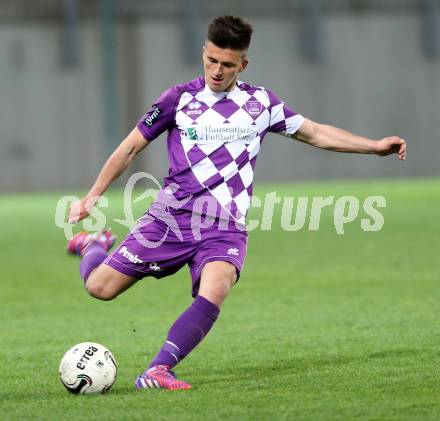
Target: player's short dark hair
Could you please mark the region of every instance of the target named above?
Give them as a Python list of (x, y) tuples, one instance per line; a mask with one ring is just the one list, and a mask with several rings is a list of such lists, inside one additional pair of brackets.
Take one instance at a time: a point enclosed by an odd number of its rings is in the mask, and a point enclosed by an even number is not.
[(208, 28), (207, 39), (213, 43), (218, 47), (244, 51), (248, 49), (250, 42), (253, 29), (250, 23), (246, 20), (237, 16), (225, 15), (217, 17), (211, 21)]

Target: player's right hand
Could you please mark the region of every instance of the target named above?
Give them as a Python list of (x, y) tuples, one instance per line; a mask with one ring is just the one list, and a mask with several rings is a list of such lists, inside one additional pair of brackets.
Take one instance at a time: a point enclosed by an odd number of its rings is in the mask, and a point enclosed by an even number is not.
[(94, 207), (99, 198), (100, 197), (85, 197), (79, 201), (73, 202), (69, 210), (68, 219), (68, 223), (75, 224), (88, 216)]

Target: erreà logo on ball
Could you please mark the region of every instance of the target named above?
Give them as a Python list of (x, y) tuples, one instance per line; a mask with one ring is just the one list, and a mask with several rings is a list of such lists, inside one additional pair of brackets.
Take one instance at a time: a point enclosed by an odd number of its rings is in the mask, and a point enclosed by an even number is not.
[(153, 123), (161, 113), (161, 112), (160, 108), (156, 107), (155, 107), (151, 113), (151, 114), (147, 116), (145, 120), (145, 124), (149, 127), (151, 127)]

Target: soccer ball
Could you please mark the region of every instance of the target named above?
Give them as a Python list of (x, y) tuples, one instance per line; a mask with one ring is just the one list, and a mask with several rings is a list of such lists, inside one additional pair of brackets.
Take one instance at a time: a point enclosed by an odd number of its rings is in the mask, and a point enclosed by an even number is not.
[(111, 352), (105, 347), (97, 343), (89, 342), (84, 342), (74, 346), (66, 352), (61, 361), (59, 368), (59, 372), (61, 381), (68, 391), (75, 394), (90, 394), (105, 393), (110, 390), (116, 379), (117, 373), (117, 366), (116, 361)]

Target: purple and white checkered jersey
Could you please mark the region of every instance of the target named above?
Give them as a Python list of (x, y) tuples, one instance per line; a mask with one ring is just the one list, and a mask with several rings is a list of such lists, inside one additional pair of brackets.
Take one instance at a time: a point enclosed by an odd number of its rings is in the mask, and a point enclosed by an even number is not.
[(226, 214), (240, 224), (245, 224), (245, 217), (251, 202), (253, 177), (256, 161), (263, 139), (268, 131), (291, 136), (299, 129), (305, 118), (295, 112), (270, 91), (262, 87), (255, 87), (239, 81), (230, 92), (212, 92), (202, 76), (192, 81), (174, 86), (163, 93), (137, 125), (145, 139), (152, 140), (166, 130), (168, 131), (167, 145), (170, 168), (162, 189), (158, 196), (157, 202), (161, 202), (171, 190), (183, 209), (194, 210), (194, 202), (206, 200), (210, 204), (215, 197), (216, 210), (209, 206), (205, 207), (203, 213), (217, 217)]

